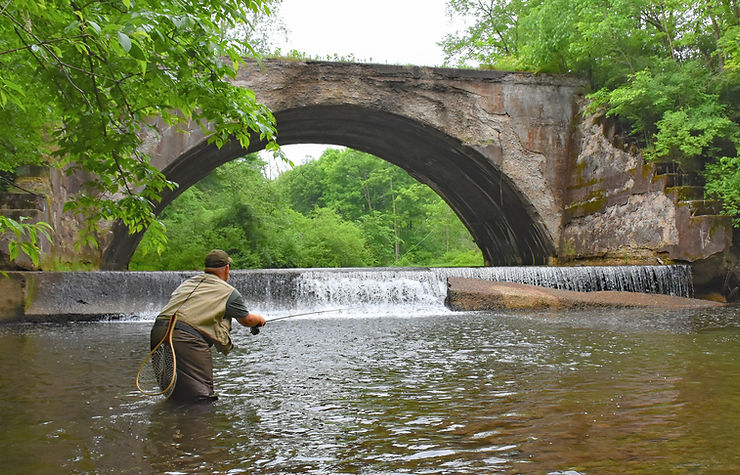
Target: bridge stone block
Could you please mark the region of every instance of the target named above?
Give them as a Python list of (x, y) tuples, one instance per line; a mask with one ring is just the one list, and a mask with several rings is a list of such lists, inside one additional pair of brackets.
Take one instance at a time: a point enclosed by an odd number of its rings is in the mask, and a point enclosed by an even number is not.
[[(652, 264), (661, 259), (694, 262), (728, 250), (732, 245), (732, 226), (729, 218), (718, 216), (694, 216), (696, 209), (684, 197), (697, 195), (696, 187), (676, 188), (667, 175), (661, 174), (654, 164), (647, 164), (634, 148), (615, 146), (598, 117), (593, 115), (585, 115), (576, 130), (577, 153), (569, 168), (569, 183), (565, 195), (564, 226), (560, 246), (562, 259), (601, 259), (635, 263), (641, 262)], [(583, 115), (586, 105), (583, 101), (579, 114)]]

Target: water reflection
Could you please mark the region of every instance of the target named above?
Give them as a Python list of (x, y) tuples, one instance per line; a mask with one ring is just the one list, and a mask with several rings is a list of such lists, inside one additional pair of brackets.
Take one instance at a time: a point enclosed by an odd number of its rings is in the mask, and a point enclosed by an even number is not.
[(177, 406), (135, 393), (133, 381), (139, 360), (146, 354), (148, 323), (103, 323), (0, 327), (0, 409), (4, 425), (0, 438), (0, 464), (7, 473), (406, 473), (538, 473), (574, 471), (592, 473), (734, 472), (740, 469), (740, 457), (736, 449), (740, 441), (740, 318), (736, 307), (716, 312), (673, 313), (630, 310), (524, 314), (478, 313), (372, 318), (305, 318), (269, 324), (257, 338), (243, 331), (235, 334), (236, 349), (229, 358), (215, 357), (215, 379), (220, 398), (215, 404)]

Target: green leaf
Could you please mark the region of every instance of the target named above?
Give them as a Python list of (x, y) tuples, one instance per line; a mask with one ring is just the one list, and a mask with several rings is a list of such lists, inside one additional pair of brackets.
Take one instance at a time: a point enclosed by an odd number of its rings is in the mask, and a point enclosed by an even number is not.
[[(120, 220), (132, 229), (147, 229), (155, 218), (152, 203), (159, 202), (162, 190), (169, 186), (165, 178), (151, 163), (151, 157), (141, 153), (141, 130), (151, 117), (162, 117), (167, 124), (178, 125), (191, 118), (201, 124), (215, 124), (219, 144), (226, 143), (235, 132), (248, 137), (248, 130), (267, 124), (263, 131), (270, 141), (275, 138), (274, 120), (268, 112), (223, 79), (229, 68), (218, 68), (212, 55), (215, 50), (234, 61), (243, 53), (237, 42), (224, 41), (224, 25), (248, 25), (245, 10), (261, 5), (262, 1), (215, 0), (206, 2), (184, 2), (180, 0), (89, 2), (52, 2), (48, 0), (10, 1), (1, 11), (7, 13), (22, 11), (20, 21), (37, 35), (38, 40), (20, 40), (14, 28), (0, 28), (0, 44), (4, 45), (0, 73), (0, 123), (14, 125), (0, 129), (0, 170), (11, 170), (24, 163), (37, 163), (47, 160), (64, 166), (66, 175), (80, 173), (90, 178), (89, 195), (72, 196), (63, 208), (71, 213), (81, 213), (86, 226), (79, 231), (80, 243), (94, 245), (101, 220)], [(24, 228), (27, 223), (4, 223), (0, 218), (0, 227), (14, 237), (32, 242), (52, 235), (50, 230)], [(142, 190), (147, 200), (126, 200), (131, 190)]]
[(146, 66), (146, 57), (143, 51), (136, 41), (130, 44), (130, 50), (128, 51), (131, 56), (136, 59), (143, 62)]
[(88, 20), (87, 23), (95, 32), (95, 33), (100, 34), (102, 30), (101, 29), (100, 25), (96, 22), (91, 20)]
[(64, 33), (69, 33), (75, 30), (78, 30), (81, 24), (79, 20), (74, 20), (68, 25), (64, 28)]
[(126, 52), (128, 52), (131, 50), (132, 46), (131, 40), (129, 36), (124, 33), (120, 31), (118, 33), (118, 39), (119, 43)]

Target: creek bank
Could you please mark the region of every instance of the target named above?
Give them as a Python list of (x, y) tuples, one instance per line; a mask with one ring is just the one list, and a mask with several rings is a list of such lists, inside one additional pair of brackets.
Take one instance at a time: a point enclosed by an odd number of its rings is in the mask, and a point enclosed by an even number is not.
[(517, 310), (550, 308), (563, 309), (591, 307), (654, 307), (672, 309), (720, 307), (724, 305), (718, 302), (659, 294), (652, 294), (632, 292), (612, 291), (577, 292), (517, 283), (489, 281), (478, 279), (449, 277), (448, 282), (448, 292), (444, 304), (452, 310), (461, 311), (494, 310)]

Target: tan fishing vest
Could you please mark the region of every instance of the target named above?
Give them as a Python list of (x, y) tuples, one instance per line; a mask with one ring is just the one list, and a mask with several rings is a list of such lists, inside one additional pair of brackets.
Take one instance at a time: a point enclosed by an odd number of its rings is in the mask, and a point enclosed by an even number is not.
[(234, 347), (230, 338), (231, 324), (231, 319), (224, 319), (227, 300), (235, 288), (215, 275), (205, 273), (190, 278), (182, 283), (172, 294), (168, 303), (160, 313), (158, 317), (170, 317), (176, 310), (178, 320), (192, 326), (213, 343), (220, 352), (226, 354)]

